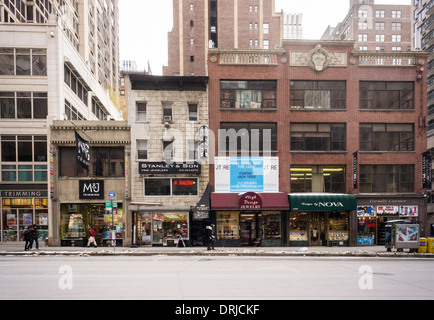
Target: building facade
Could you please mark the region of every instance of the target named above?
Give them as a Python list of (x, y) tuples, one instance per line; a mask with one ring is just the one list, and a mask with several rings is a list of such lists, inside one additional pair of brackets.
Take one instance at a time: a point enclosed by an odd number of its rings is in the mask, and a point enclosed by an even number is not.
[(375, 0), (350, 0), (350, 8), (346, 17), (335, 27), (329, 27), (324, 33), (321, 40), (355, 40), (355, 48), (362, 51), (407, 51), (412, 49), (412, 17), (410, 5), (389, 5), (375, 4)]
[(134, 245), (162, 245), (166, 246), (181, 245), (204, 245), (204, 229), (209, 219), (208, 166), (206, 141), (208, 122), (208, 112), (207, 77), (151, 76), (135, 73), (127, 73), (125, 79), (128, 115), (128, 121), (131, 127), (131, 183), (132, 191), (128, 214), (133, 220), (132, 227), (134, 231), (133, 241)]
[(426, 231), (426, 202), (422, 180), (422, 153), (426, 151), (426, 128), (424, 120), (426, 107), (426, 74), (427, 54), (420, 52), (399, 52), (395, 54), (354, 50), (354, 41), (294, 41), (283, 41), (283, 49), (264, 52), (251, 52), (249, 56), (240, 50), (209, 50), (209, 89), (210, 129), (216, 137), (214, 164), (210, 165), (211, 216), (217, 227), (217, 242), (223, 245), (283, 245), (296, 246), (319, 245), (384, 245), (384, 221), (400, 218), (420, 221), (423, 235)]
[[(427, 70), (428, 77), (427, 81), (428, 107), (427, 113), (428, 133), (428, 149), (433, 155), (434, 143), (434, 67), (434, 57), (433, 53), (434, 39), (433, 26), (432, 22), (434, 19), (434, 1), (412, 1), (413, 23), (413, 47), (423, 50), (429, 53), (428, 59)], [(430, 230), (429, 235), (434, 236), (434, 199), (432, 190), (433, 190), (432, 186), (428, 195), (428, 210), (429, 228)]]
[[(53, 202), (48, 191), (50, 166), (49, 147), (50, 143), (47, 122), (48, 117), (58, 120), (102, 120), (107, 119), (122, 120), (121, 114), (111, 100), (97, 75), (96, 70), (92, 70), (88, 62), (80, 52), (80, 46), (71, 38), (70, 31), (65, 25), (65, 17), (56, 13), (54, 4), (50, 1), (33, 3), (20, 1), (10, 2), (1, 1), (0, 6), (1, 21), (0, 26), (1, 41), (0, 50), (0, 101), (1, 173), (0, 182), (1, 228), (2, 242), (21, 241), (24, 228), (34, 223), (38, 225), (41, 239), (48, 239), (50, 243), (53, 238), (52, 211)], [(73, 15), (67, 14), (77, 20), (79, 11)]]
[(209, 48), (234, 49), (273, 49), (280, 46), (283, 38), (283, 12), (276, 13), (274, 0), (253, 1), (211, 0), (206, 1), (198, 0), (189, 1), (179, 0), (173, 0), (173, 29), (168, 35), (168, 66), (163, 67), (163, 75), (202, 76), (207, 75), (207, 54)]

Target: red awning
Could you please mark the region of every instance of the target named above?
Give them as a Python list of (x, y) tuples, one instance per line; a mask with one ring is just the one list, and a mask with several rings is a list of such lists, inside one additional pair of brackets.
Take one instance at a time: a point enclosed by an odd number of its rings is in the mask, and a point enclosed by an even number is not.
[[(211, 210), (240, 210), (239, 204), (239, 200), (242, 193), (211, 193)], [(289, 210), (289, 202), (287, 193), (258, 193), (262, 200), (262, 210)]]

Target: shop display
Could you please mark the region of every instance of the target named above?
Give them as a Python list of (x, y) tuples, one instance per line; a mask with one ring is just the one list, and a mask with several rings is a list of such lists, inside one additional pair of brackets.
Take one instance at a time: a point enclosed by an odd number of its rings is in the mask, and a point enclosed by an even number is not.
[(306, 230), (291, 230), (290, 233), (289, 240), (292, 241), (308, 241), (308, 235)]
[(86, 237), (85, 227), (84, 224), (83, 215), (81, 214), (75, 214), (73, 213), (68, 215), (66, 214), (63, 215), (63, 221), (62, 225), (66, 226), (66, 231), (65, 229), (62, 233), (62, 239), (77, 238), (82, 238)]
[(331, 241), (348, 241), (349, 237), (349, 232), (345, 231), (329, 231), (328, 234), (328, 240)]
[(189, 240), (189, 232), (188, 213), (165, 213), (163, 214), (153, 214), (153, 243), (166, 245), (170, 241), (177, 242), (180, 236), (184, 240)]
[(239, 239), (239, 212), (234, 213), (228, 212), (217, 212), (217, 240), (234, 240)]
[(280, 239), (281, 237), (281, 217), (280, 213), (276, 214), (263, 212), (262, 217), (262, 221), (263, 239)]

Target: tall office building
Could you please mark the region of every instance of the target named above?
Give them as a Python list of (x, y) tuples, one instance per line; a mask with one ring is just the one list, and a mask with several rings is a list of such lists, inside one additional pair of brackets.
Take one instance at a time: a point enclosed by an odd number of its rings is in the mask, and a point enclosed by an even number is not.
[(391, 5), (375, 4), (374, 0), (350, 0), (350, 8), (346, 17), (335, 27), (328, 26), (320, 40), (352, 40), (356, 41), (355, 46), (358, 50), (367, 51), (406, 51), (411, 50), (411, 5)]
[(284, 39), (287, 40), (291, 40), (302, 39), (303, 37), (302, 19), (303, 15), (302, 13), (295, 14), (293, 13), (284, 13)]
[(180, 0), (173, 0), (173, 29), (168, 35), (168, 66), (163, 67), (163, 75), (170, 75), (201, 76), (207, 74), (206, 64), (208, 48), (233, 49), (247, 49), (251, 50), (272, 49), (280, 47), (283, 36), (283, 12), (275, 12), (275, 0), (262, 0), (258, 1), (246, 0), (235, 1), (231, 0), (192, 0), (188, 1)]
[[(37, 223), (41, 240), (46, 238), (51, 239), (56, 230), (52, 229), (54, 218), (52, 208), (57, 202), (51, 181), (57, 170), (56, 166), (58, 154), (50, 148), (50, 132), (49, 127), (53, 120), (92, 120), (122, 120), (122, 115), (110, 98), (109, 89), (118, 90), (118, 17), (117, 0), (107, 1), (84, 0), (74, 1), (63, 1), (48, 0), (44, 1), (0, 0), (0, 178), (0, 208), (1, 242), (10, 242), (21, 241), (24, 228)], [(75, 142), (65, 138), (60, 144), (70, 144)], [(84, 139), (89, 140), (85, 132), (77, 130)], [(97, 146), (97, 141), (91, 141), (91, 146)]]
[[(414, 19), (413, 24), (413, 47), (418, 50), (423, 50), (430, 53), (428, 57), (427, 70), (427, 96), (427, 116), (428, 134), (427, 147), (433, 155), (434, 147), (434, 56), (433, 52), (434, 46), (434, 26), (432, 22), (434, 19), (434, 1), (432, 0), (426, 1), (414, 0), (412, 10)], [(427, 211), (430, 230), (430, 235), (434, 237), (434, 202), (433, 187), (428, 193), (428, 206)]]

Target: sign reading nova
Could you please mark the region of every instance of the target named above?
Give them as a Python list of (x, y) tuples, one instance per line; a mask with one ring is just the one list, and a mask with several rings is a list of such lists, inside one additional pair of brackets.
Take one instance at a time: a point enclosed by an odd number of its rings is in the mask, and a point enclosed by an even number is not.
[(290, 194), (289, 197), (291, 211), (346, 211), (357, 210), (357, 202), (356, 195), (348, 194), (339, 194), (317, 193), (303, 193), (301, 194)]
[(219, 193), (236, 192), (279, 192), (279, 157), (215, 157), (215, 192)]

